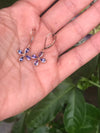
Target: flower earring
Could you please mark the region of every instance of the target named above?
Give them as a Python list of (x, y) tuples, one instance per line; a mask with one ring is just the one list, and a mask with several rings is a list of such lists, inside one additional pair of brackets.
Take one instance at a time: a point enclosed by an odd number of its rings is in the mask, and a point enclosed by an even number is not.
[[(44, 47), (38, 55), (32, 54), (33, 55), (29, 55), (30, 50), (31, 46), (32, 42), (33, 43), (34, 38), (33, 34), (34, 36), (35, 30), (32, 30), (31, 37), (30, 41), (26, 48), (22, 51), (21, 49), (17, 50), (18, 55), (20, 56), (19, 61), (22, 62), (23, 62), (24, 59), (29, 60), (27, 61), (34, 60), (34, 65), (37, 66), (38, 66), (41, 61), (41, 63), (45, 63), (48, 61), (43, 57), (44, 55), (44, 51), (49, 48), (53, 46), (56, 40), (55, 34), (54, 36), (52, 33), (50, 33), (48, 34), (45, 39)], [(52, 36), (52, 40), (54, 41), (48, 43), (50, 44), (46, 46), (47, 40), (49, 37), (50, 36)]]
[[(47, 62), (46, 58), (42, 57), (44, 56), (44, 52), (46, 48), (47, 49), (54, 45), (54, 44), (56, 40), (55, 35), (54, 35), (51, 33), (49, 33), (46, 37), (44, 45), (44, 47), (38, 55), (33, 54), (31, 58), (34, 60), (34, 65), (37, 66), (40, 64), (38, 63), (46, 63)], [(48, 38), (49, 38), (50, 34), (52, 36), (53, 40), (54, 41), (50, 42), (51, 43), (47, 46), (45, 46)]]

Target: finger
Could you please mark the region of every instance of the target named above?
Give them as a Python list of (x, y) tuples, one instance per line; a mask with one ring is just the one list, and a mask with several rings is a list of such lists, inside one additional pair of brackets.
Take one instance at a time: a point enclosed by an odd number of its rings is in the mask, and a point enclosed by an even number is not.
[(55, 33), (57, 31), (63, 26), (76, 15), (83, 9), (88, 5), (89, 5), (92, 0), (60, 0), (60, 1), (56, 3), (53, 7), (48, 10), (49, 11), (45, 13), (42, 18), (43, 21), (51, 31)]
[(38, 12), (39, 15), (45, 11), (49, 6), (53, 4), (53, 2), (57, 1), (55, 0), (41, 0), (43, 1), (39, 0), (21, 0), (24, 1), (29, 4), (35, 7)]
[(95, 35), (89, 40), (85, 43), (73, 49), (67, 53), (61, 56), (59, 59), (58, 65), (59, 75), (61, 81), (63, 80), (74, 72), (89, 61), (93, 58), (99, 53), (100, 53), (100, 32)]
[(59, 54), (63, 53), (65, 51), (69, 48), (73, 46), (75, 44), (86, 35), (95, 27), (100, 23), (100, 9), (98, 5), (100, 5), (100, 0), (98, 4), (98, 2), (93, 6), (77, 18), (73, 21), (64, 27), (61, 31), (57, 33), (57, 47)]

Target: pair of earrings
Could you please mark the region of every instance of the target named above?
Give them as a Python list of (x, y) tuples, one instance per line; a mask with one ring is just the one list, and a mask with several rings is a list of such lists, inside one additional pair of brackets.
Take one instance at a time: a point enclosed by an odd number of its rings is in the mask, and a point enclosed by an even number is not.
[[(32, 34), (30, 41), (28, 45), (23, 51), (20, 49), (17, 50), (17, 52), (20, 57), (19, 58), (19, 62), (23, 62), (24, 59), (29, 61), (34, 60), (34, 65), (37, 66), (38, 66), (40, 62), (42, 63), (46, 63), (47, 62), (46, 58), (42, 57), (44, 56), (44, 50), (49, 48), (54, 45), (55, 41), (56, 41), (55, 36), (51, 33), (48, 34), (45, 39), (44, 47), (41, 52), (37, 55), (35, 54), (29, 55), (30, 49), (34, 39), (33, 33), (34, 35), (34, 30), (32, 30), (31, 36)], [(48, 36), (52, 36), (53, 40), (54, 41), (50, 42), (51, 43), (47, 46), (45, 46), (48, 38), (50, 37)]]

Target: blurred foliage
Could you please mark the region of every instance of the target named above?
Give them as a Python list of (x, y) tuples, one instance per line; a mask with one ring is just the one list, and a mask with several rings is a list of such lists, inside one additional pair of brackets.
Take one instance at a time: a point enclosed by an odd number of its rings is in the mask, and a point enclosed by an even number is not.
[(6, 7), (10, 6), (18, 0), (0, 0), (0, 9)]

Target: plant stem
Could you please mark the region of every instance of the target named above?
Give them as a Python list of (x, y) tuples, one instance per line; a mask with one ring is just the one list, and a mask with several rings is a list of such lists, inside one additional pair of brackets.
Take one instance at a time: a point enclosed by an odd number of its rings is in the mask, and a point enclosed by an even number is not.
[[(100, 88), (100, 85), (90, 80), (88, 80), (89, 83), (99, 88)], [(99, 91), (100, 91), (100, 90), (99, 89)]]

